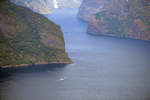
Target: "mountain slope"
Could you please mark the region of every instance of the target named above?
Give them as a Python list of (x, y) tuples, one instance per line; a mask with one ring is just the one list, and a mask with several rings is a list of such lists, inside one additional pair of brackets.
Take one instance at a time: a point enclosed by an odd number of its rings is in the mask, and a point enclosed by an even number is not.
[[(100, 3), (99, 6), (102, 6), (102, 8), (98, 13), (91, 15), (87, 13), (86, 13), (88, 17), (89, 23), (87, 31), (87, 33), (99, 35), (99, 34), (111, 36), (124, 37), (137, 39), (146, 40), (150, 40), (150, 1), (148, 0), (103, 0), (95, 0), (98, 2), (100, 1), (104, 3)], [(86, 10), (88, 7), (88, 5), (86, 5)], [(92, 8), (88, 10), (95, 9), (96, 8)], [(90, 2), (90, 0), (87, 0), (87, 2)], [(82, 13), (84, 11), (83, 9)], [(83, 19), (85, 18), (83, 17), (82, 17)]]
[(79, 10), (77, 16), (79, 19), (89, 22), (91, 18), (91, 16), (105, 9), (107, 4), (107, 0), (83, 0), (83, 1), (80, 7), (79, 6)]
[(35, 13), (30, 10), (29, 9), (17, 6), (9, 1), (10, 0), (1, 0), (0, 3), (0, 67), (7, 67), (25, 65), (39, 64), (60, 63), (70, 63), (71, 61), (68, 57), (66, 52), (65, 51), (65, 45), (62, 32), (61, 31), (60, 27), (46, 18), (39, 14)]

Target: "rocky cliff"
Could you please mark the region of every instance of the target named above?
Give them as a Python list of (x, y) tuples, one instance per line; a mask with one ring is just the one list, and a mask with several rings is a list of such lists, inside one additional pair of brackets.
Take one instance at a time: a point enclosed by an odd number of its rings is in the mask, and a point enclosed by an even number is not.
[[(150, 1), (148, 0), (107, 0), (103, 2), (105, 2), (107, 3), (103, 10), (102, 10), (95, 14), (90, 17), (90, 21), (88, 27), (87, 32), (91, 34), (97, 34), (95, 35), (101, 34), (110, 36), (114, 36), (132, 38), (144, 40), (150, 40)], [(100, 0), (96, 0), (98, 1)]]
[(9, 1), (10, 0), (1, 0), (0, 3), (0, 67), (24, 66), (28, 65), (39, 64), (63, 63), (70, 63), (71, 61), (68, 57), (66, 52), (65, 51), (65, 45), (63, 35), (61, 30), (59, 26), (54, 23), (50, 21), (46, 18), (39, 14), (35, 13), (30, 10), (26, 8), (17, 6)]

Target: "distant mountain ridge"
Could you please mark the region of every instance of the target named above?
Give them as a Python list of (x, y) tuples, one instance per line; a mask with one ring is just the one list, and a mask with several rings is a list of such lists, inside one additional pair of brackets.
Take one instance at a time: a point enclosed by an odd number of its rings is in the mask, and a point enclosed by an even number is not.
[[(80, 6), (81, 2), (81, 0), (50, 0), (52, 1), (56, 1), (57, 3), (58, 8), (78, 8)], [(55, 8), (55, 7), (54, 6), (54, 8)]]
[(34, 11), (41, 14), (49, 14), (51, 13), (53, 9), (58, 8), (76, 8), (80, 6), (81, 0), (11, 0), (12, 2), (18, 5), (23, 6), (29, 8)]
[(51, 7), (52, 9), (51, 5), (52, 5), (50, 1), (51, 0), (10, 0), (13, 2), (18, 5), (29, 8), (35, 12), (42, 14), (47, 14), (51, 13)]

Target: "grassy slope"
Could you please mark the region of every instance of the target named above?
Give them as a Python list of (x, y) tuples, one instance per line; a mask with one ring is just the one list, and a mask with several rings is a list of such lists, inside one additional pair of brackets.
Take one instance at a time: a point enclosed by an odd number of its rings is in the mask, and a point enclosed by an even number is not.
[[(63, 36), (59, 26), (58, 26), (41, 15), (33, 12), (26, 8), (21, 7), (17, 6), (9, 1), (10, 0), (2, 0), (4, 1), (0, 1), (0, 67), (5, 66), (26, 65), (38, 64), (59, 63), (67, 63), (71, 62), (67, 55), (65, 51), (65, 48)], [(47, 40), (52, 38), (48, 38), (51, 37), (55, 38), (57, 38), (52, 40), (52, 42), (51, 42), (46, 43), (42, 41), (49, 41)], [(43, 32), (45, 35), (50, 37), (43, 37)]]

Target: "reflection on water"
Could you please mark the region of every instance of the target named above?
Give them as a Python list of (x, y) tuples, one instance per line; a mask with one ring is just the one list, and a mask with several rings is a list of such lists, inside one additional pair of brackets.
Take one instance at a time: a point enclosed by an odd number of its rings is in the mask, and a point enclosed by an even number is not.
[[(47, 65), (35, 66), (27, 68), (17, 69), (10, 69), (0, 70), (1, 74), (0, 85), (0, 100), (150, 100), (150, 78), (149, 80), (150, 72), (150, 52), (150, 43), (148, 42), (136, 40), (116, 38), (101, 36), (99, 37), (86, 34), (86, 30), (87, 24), (76, 19), (76, 15), (77, 9), (58, 9), (51, 15), (45, 15), (54, 21), (61, 26), (64, 33), (66, 43), (66, 47), (70, 57), (74, 62), (74, 64), (64, 65)], [(59, 80), (67, 76), (67, 79), (63, 81)], [(2, 74), (5, 72), (7, 74)]]
[(30, 73), (34, 74), (39, 73), (43, 73), (49, 71), (47, 72), (54, 71), (60, 71), (64, 69), (64, 67), (68, 64), (51, 64), (47, 65), (37, 65), (33, 66), (35, 65), (31, 66), (24, 67), (18, 68), (20, 67), (12, 68), (3, 68), (5, 69), (0, 68), (0, 78), (1, 80), (0, 81), (1, 83), (7, 81), (4, 79), (8, 79), (6, 78), (13, 76), (17, 74), (32, 74)]

